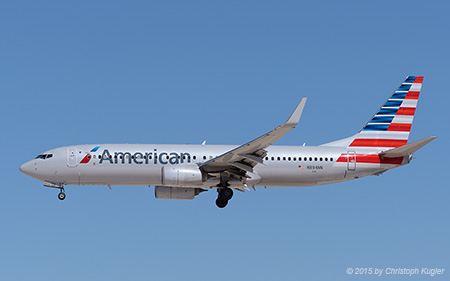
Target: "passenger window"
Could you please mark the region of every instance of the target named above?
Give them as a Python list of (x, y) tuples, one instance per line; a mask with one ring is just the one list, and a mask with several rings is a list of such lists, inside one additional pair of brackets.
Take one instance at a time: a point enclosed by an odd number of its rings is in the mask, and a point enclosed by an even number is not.
[(333, 161), (333, 158), (330, 158), (330, 161)]
[(307, 157), (304, 157), (304, 161), (307, 161)]
[(320, 157), (320, 161), (323, 161), (323, 159), (324, 158)]
[(286, 161), (286, 157), (283, 157), (283, 161)]
[(315, 156), (314, 161), (317, 161), (319, 159), (316, 157)]
[(293, 161), (296, 161), (296, 157), (295, 158), (294, 156)]
[(312, 157), (309, 157), (309, 161), (312, 161)]
[(328, 161), (328, 159), (329, 158), (325, 157), (325, 161)]
[(203, 160), (206, 160), (206, 156), (203, 156)]
[(274, 157), (271, 157), (271, 160), (274, 161)]
[(277, 157), (277, 160), (280, 161), (282, 159), (279, 157)]
[(288, 161), (291, 161), (291, 157), (288, 157)]

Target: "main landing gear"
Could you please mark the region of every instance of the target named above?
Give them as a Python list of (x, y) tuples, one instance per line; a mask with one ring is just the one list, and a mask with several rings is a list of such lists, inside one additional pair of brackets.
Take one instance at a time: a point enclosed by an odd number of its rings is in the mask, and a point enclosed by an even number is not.
[(222, 208), (223, 208), (227, 205), (229, 200), (233, 197), (233, 190), (227, 187), (222, 187), (217, 189), (218, 193), (218, 198), (216, 199), (216, 203), (217, 207)]

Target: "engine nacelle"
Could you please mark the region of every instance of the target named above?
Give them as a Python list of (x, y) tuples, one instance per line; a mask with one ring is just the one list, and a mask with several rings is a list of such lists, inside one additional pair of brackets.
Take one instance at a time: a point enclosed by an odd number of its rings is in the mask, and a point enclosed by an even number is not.
[(183, 200), (187, 200), (194, 199), (195, 196), (202, 192), (207, 190), (205, 190), (200, 188), (189, 188), (175, 187), (159, 186), (155, 186), (155, 197), (159, 199), (166, 199)]
[(203, 182), (203, 177), (202, 173), (197, 165), (175, 165), (171, 166), (163, 166), (162, 168), (161, 179), (162, 185), (169, 186), (183, 187), (201, 186)]

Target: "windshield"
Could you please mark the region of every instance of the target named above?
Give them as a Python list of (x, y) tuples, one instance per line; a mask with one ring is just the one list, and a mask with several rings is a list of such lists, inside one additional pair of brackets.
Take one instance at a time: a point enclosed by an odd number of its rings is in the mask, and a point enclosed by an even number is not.
[(52, 155), (54, 154), (42, 154), (38, 155), (35, 159), (48, 159), (54, 156)]

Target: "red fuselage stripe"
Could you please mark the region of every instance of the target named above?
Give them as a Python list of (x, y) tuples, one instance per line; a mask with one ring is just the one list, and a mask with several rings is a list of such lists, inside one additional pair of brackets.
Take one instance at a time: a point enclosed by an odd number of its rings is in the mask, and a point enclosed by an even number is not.
[[(380, 155), (368, 154), (356, 154), (356, 163), (363, 163), (384, 164), (393, 164), (398, 165), (402, 164), (403, 160), (403, 157), (389, 158), (383, 157), (385, 158), (378, 156)], [(337, 162), (348, 162), (348, 161), (350, 157), (350, 160), (354, 159), (355, 155), (353, 154), (340, 154), (342, 155), (338, 158)]]

